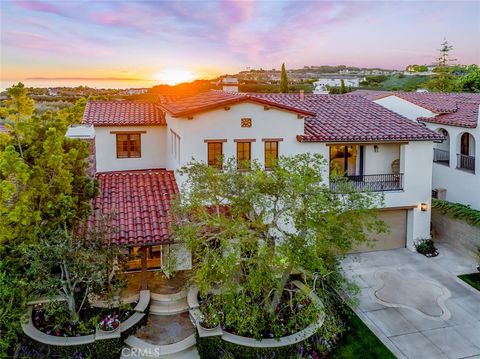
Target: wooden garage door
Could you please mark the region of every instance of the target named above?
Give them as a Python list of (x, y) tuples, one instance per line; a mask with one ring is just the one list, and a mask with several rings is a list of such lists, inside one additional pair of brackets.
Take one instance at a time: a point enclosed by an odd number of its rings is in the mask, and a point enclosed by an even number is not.
[(377, 234), (373, 234), (374, 242), (369, 246), (363, 244), (356, 250), (353, 252), (364, 252), (382, 250), (401, 248), (406, 248), (407, 216), (407, 210), (387, 210), (379, 212), (379, 217), (389, 226), (390, 230), (388, 233)]

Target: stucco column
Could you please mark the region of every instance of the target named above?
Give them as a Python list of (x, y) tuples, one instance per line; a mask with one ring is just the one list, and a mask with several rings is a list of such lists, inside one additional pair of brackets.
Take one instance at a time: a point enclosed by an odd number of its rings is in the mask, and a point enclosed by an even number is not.
[(143, 246), (142, 248), (141, 246), (141, 286), (142, 290), (146, 290), (148, 288), (147, 273), (147, 247)]

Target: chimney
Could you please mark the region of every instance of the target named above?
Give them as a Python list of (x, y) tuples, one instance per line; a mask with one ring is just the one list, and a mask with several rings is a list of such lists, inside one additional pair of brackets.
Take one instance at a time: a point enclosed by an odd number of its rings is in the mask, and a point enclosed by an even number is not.
[(302, 100), (303, 101), (305, 96), (304, 95), (304, 90), (300, 90), (299, 97), (300, 95), (300, 100)]

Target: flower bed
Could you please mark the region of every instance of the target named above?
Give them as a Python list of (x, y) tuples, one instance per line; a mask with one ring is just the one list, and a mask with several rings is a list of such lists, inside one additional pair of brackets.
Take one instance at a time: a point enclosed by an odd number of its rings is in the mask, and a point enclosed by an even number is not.
[[(134, 312), (135, 303), (131, 303), (112, 309), (90, 307), (83, 310), (80, 314), (80, 319), (77, 323), (73, 324), (64, 319), (66, 314), (62, 311), (49, 312), (48, 308), (41, 306), (34, 307), (32, 314), (33, 325), (39, 330), (45, 334), (60, 337), (77, 337), (95, 334), (97, 326), (102, 330), (108, 331), (108, 323), (111, 318), (117, 318), (112, 321), (117, 329), (119, 324), (129, 318)], [(102, 329), (101, 322), (104, 322)]]
[[(234, 330), (234, 322), (230, 322), (220, 310), (214, 311), (215, 306), (209, 305), (194, 300), (193, 294), (189, 294), (190, 315), (196, 319), (198, 337), (197, 344), (201, 357), (208, 357), (213, 353), (221, 353), (227, 351), (235, 357), (242, 358), (253, 358), (263, 354), (275, 353), (280, 357), (289, 357), (294, 356), (301, 350), (308, 351), (312, 337), (322, 325), (325, 316), (323, 314), (303, 326), (298, 322), (292, 321), (293, 325), (281, 325), (282, 322), (286, 323), (299, 314), (303, 309), (312, 306), (324, 306), (318, 296), (302, 283), (298, 281), (292, 281), (288, 289), (299, 288), (295, 293), (299, 297), (295, 299), (293, 295), (290, 301), (283, 297), (276, 310), (282, 335), (275, 336), (271, 330), (261, 338), (250, 337), (238, 334), (238, 330)], [(202, 327), (213, 327), (220, 324), (219, 328), (211, 332)], [(202, 308), (208, 309), (206, 316), (203, 312)]]
[[(89, 312), (97, 315), (90, 320), (90, 326), (86, 326), (84, 321), (75, 328), (82, 328), (87, 335), (83, 335), (78, 331), (62, 326), (55, 328), (53, 317), (43, 322), (38, 318), (38, 326), (45, 331), (39, 329), (34, 324), (33, 306), (29, 307), (27, 323), (22, 324), (22, 328), (25, 335), (21, 338), (20, 357), (37, 358), (96, 358), (115, 359), (119, 357), (123, 341), (140, 327), (146, 323), (147, 315), (141, 308), (133, 309), (135, 303), (115, 309), (90, 308)], [(99, 318), (105, 318), (113, 312), (117, 311), (115, 316), (119, 323), (118, 330), (103, 332), (98, 328)], [(144, 298), (148, 305), (150, 298), (150, 291), (142, 291), (140, 296)], [(49, 325), (53, 325), (54, 332), (47, 334)]]

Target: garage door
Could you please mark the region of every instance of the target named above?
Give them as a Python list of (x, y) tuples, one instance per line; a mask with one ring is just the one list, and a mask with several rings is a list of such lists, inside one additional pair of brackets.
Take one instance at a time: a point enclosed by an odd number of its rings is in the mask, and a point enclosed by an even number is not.
[(374, 242), (371, 242), (371, 245), (363, 244), (357, 248), (354, 252), (364, 252), (382, 250), (401, 248), (406, 248), (407, 220), (407, 210), (386, 210), (379, 212), (380, 219), (384, 221), (390, 230), (388, 233), (377, 234), (373, 234)]

